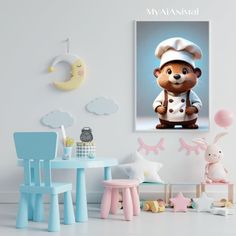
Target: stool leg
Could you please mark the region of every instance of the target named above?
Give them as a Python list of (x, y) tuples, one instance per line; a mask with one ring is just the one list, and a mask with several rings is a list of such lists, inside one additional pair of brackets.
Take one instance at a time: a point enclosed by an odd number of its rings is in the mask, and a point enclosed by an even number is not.
[(68, 191), (64, 193), (64, 224), (69, 225), (75, 223), (75, 219), (74, 212), (73, 204), (71, 195), (71, 191)]
[(107, 219), (110, 209), (111, 203), (112, 189), (110, 188), (105, 188), (105, 190), (102, 198), (101, 205), (101, 212), (100, 214), (101, 218), (105, 219), (106, 217)]
[(118, 205), (119, 199), (119, 190), (117, 188), (113, 188), (115, 189), (112, 189), (111, 204), (111, 212), (112, 214), (116, 214), (117, 212)]
[(60, 217), (59, 212), (58, 195), (56, 194), (51, 194), (51, 198), (50, 207), (48, 223), (48, 231), (53, 232), (61, 231), (60, 230)]
[(234, 201), (234, 184), (228, 184), (228, 202), (229, 200), (232, 204)]
[(133, 206), (133, 214), (134, 216), (138, 216), (140, 213), (140, 205), (139, 196), (137, 190), (137, 188), (136, 187), (132, 187), (131, 190), (131, 195)]
[(21, 193), (20, 196), (20, 200), (18, 210), (16, 221), (16, 228), (22, 228), (27, 227), (28, 223), (28, 200), (27, 202), (28, 198), (27, 193)]
[(129, 188), (124, 188), (123, 191), (123, 207), (125, 220), (132, 220), (133, 216), (133, 206), (131, 197), (130, 190)]

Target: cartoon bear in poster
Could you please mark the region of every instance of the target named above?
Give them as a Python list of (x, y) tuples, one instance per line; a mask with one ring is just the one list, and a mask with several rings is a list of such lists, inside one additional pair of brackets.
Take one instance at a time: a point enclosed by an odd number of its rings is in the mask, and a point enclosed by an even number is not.
[(160, 123), (156, 125), (156, 129), (172, 129), (179, 126), (185, 129), (198, 129), (197, 121), (199, 112), (202, 106), (202, 102), (196, 93), (192, 90), (197, 83), (198, 79), (201, 75), (201, 70), (195, 67), (194, 61), (202, 57), (201, 48), (194, 43), (183, 38), (170, 38), (163, 41), (156, 48), (155, 54), (160, 60), (160, 66), (154, 70), (154, 75), (157, 79), (157, 83), (163, 90), (156, 98), (153, 103), (153, 109), (158, 115)]

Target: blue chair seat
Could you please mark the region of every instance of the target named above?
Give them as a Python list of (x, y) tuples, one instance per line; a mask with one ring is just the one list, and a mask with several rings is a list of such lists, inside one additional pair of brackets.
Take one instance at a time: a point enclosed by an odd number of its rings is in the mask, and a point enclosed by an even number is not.
[(45, 186), (45, 183), (41, 183), (41, 185), (40, 186), (36, 186), (33, 184), (28, 185), (22, 184), (20, 186), (20, 191), (25, 193), (29, 193), (38, 194), (36, 193), (45, 194), (58, 194), (63, 193), (68, 191), (72, 191), (72, 184), (66, 183), (51, 183), (53, 184), (49, 187), (50, 186)]

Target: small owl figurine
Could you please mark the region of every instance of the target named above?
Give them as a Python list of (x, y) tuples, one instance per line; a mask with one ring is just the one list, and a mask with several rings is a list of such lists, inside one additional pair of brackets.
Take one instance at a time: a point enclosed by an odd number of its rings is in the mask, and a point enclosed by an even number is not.
[(82, 142), (91, 142), (93, 139), (92, 131), (91, 128), (87, 127), (84, 127), (81, 132), (80, 139)]

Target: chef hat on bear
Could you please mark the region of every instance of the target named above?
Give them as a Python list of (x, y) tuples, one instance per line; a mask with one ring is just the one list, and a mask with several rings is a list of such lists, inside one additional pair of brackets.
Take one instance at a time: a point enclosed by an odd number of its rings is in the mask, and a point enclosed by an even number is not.
[(187, 62), (195, 68), (195, 65), (194, 60), (200, 59), (202, 56), (202, 52), (199, 46), (192, 42), (183, 38), (179, 37), (173, 37), (175, 38), (170, 38), (163, 41), (158, 45), (155, 51), (155, 56), (159, 58), (160, 60), (160, 67), (161, 67), (168, 62), (178, 60)]

